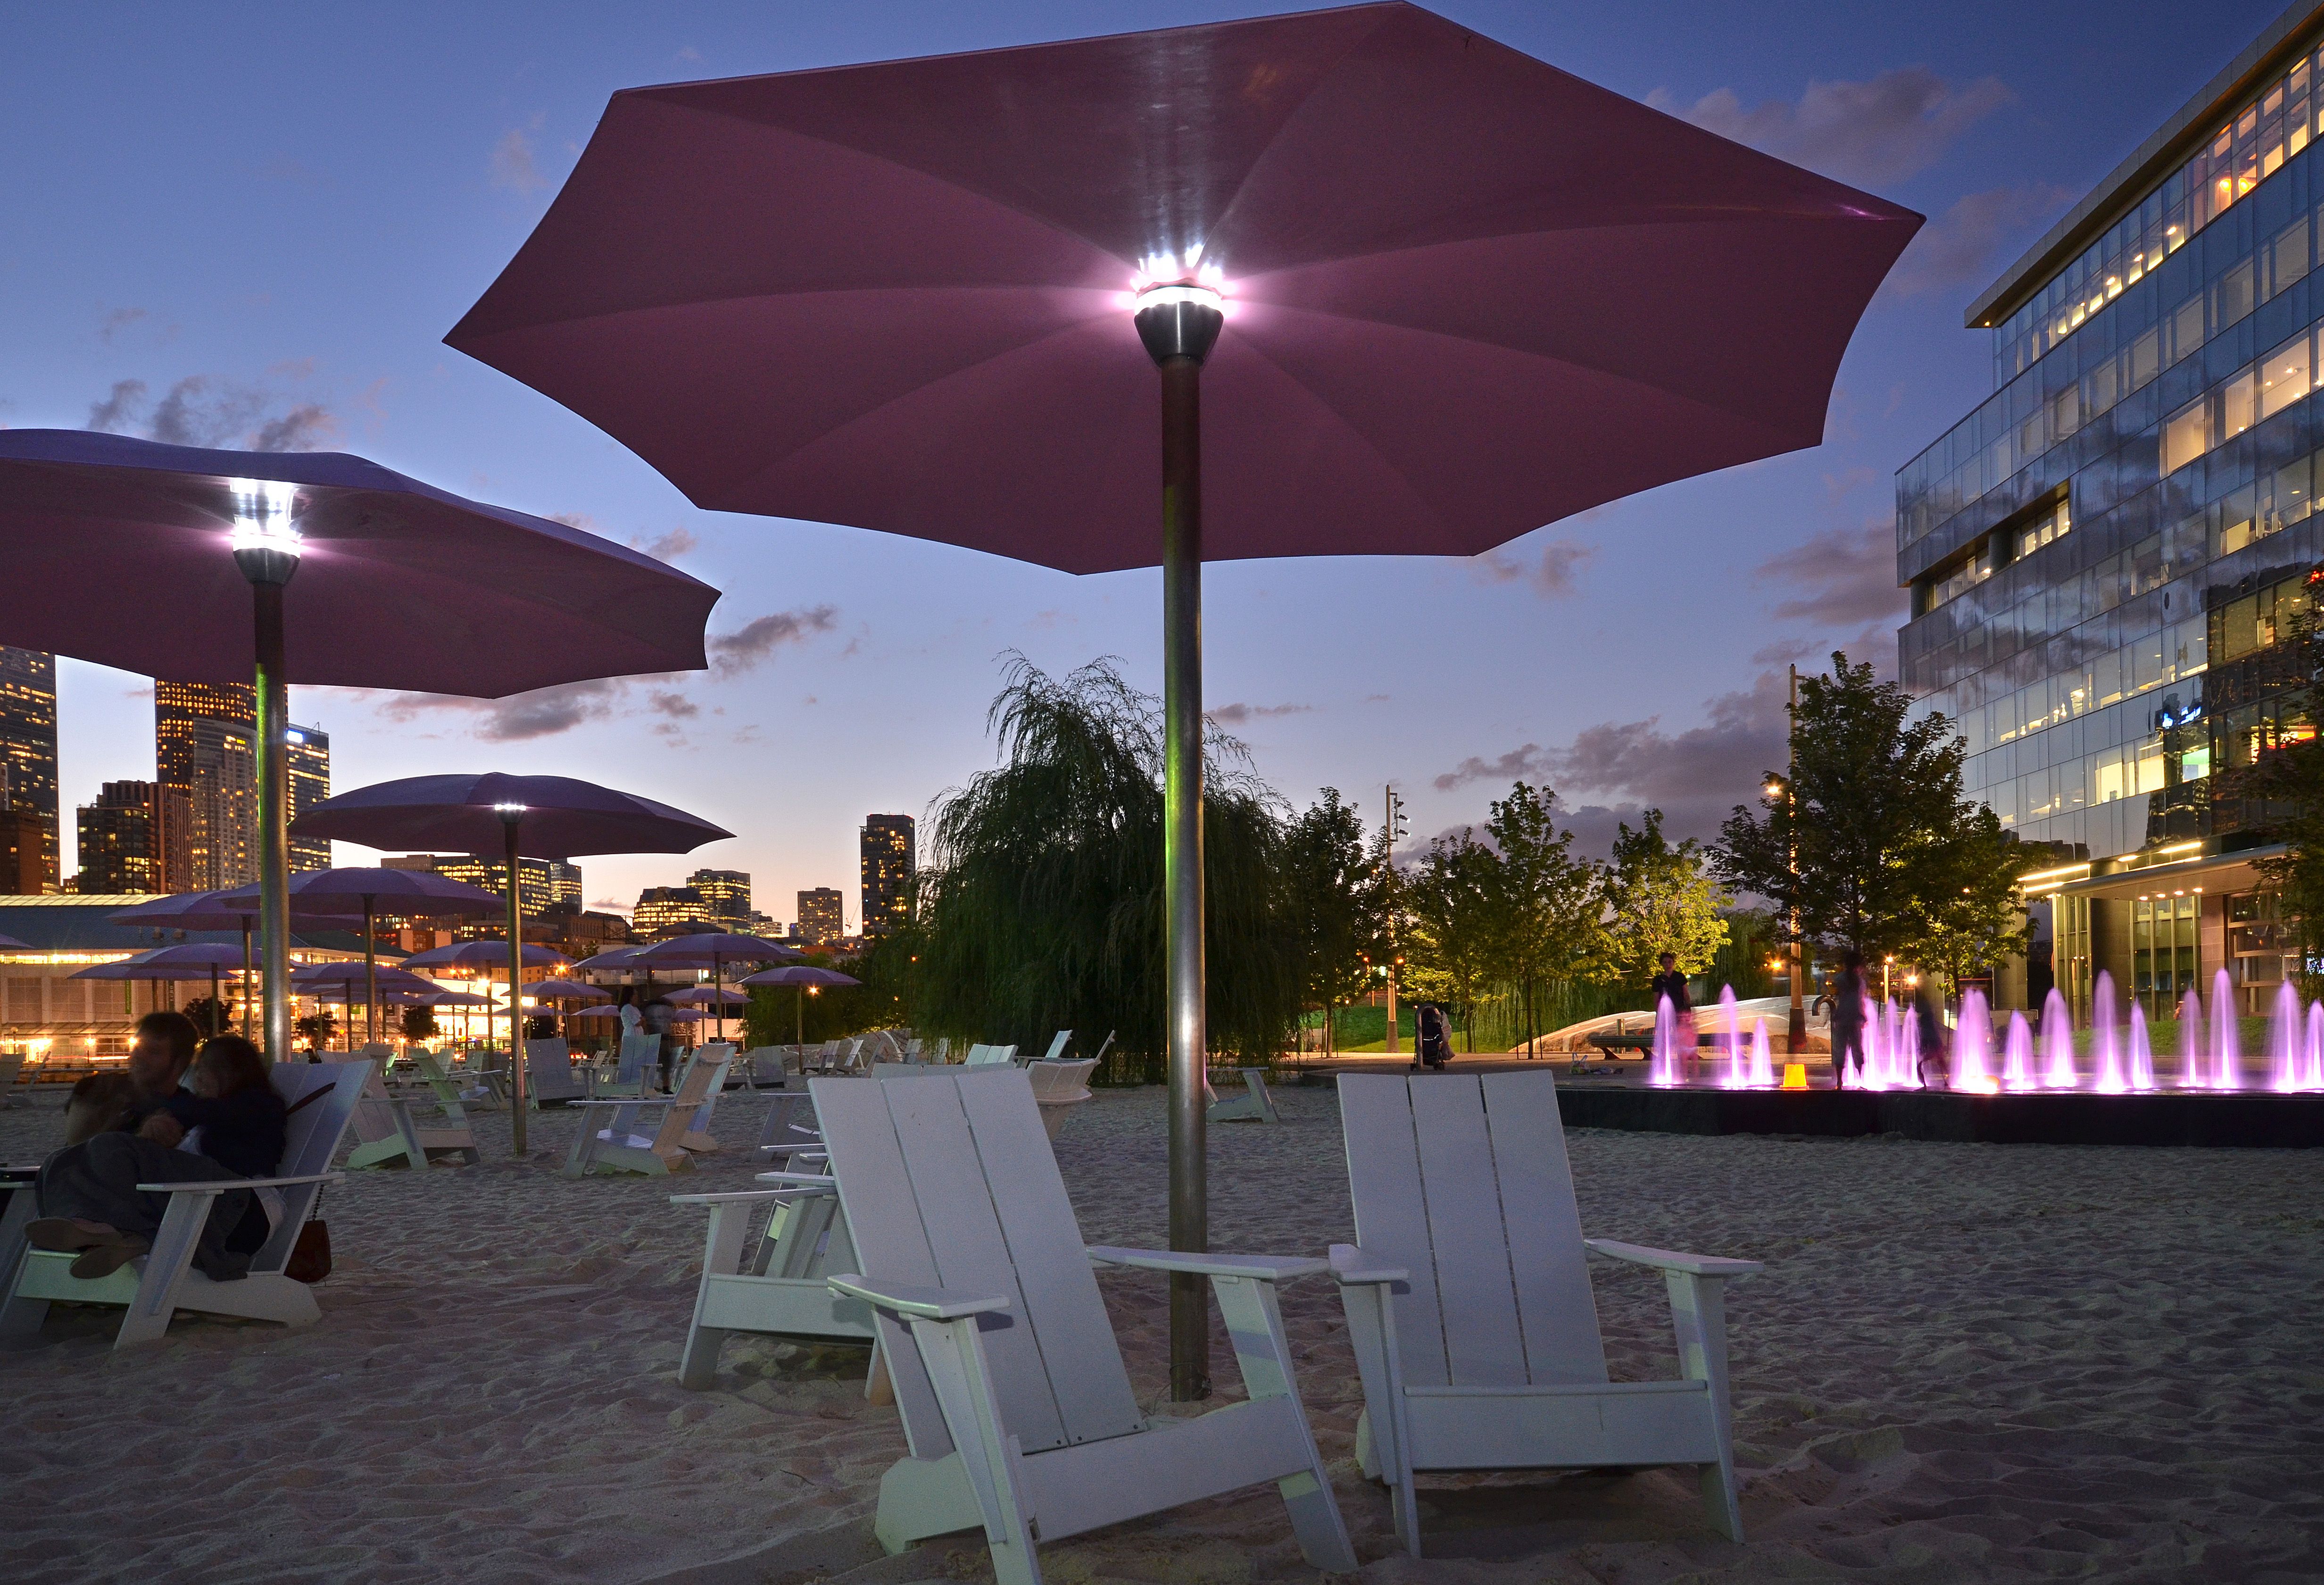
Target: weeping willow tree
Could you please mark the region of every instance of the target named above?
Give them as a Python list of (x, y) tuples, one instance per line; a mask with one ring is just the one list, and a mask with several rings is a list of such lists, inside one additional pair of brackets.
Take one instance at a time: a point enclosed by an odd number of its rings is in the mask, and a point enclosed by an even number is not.
[[(1074, 1029), (1078, 1052), (1089, 1054), (1112, 1032), (1110, 1080), (1148, 1082), (1161, 1078), (1165, 1041), (1162, 745), (1157, 700), (1130, 687), (1110, 660), (1099, 660), (1056, 681), (1013, 653), (987, 719), (1003, 763), (937, 801), (930, 866), (920, 874), (923, 931), (915, 1015), (927, 1032), (1042, 1050), (1057, 1028)], [(1209, 1043), (1213, 1055), (1263, 1060), (1284, 1048), (1300, 1008), (1296, 933), (1282, 927), (1281, 865), (1285, 822), (1277, 800), (1257, 777), (1241, 746), (1212, 725), (1206, 730), (1204, 814)]]

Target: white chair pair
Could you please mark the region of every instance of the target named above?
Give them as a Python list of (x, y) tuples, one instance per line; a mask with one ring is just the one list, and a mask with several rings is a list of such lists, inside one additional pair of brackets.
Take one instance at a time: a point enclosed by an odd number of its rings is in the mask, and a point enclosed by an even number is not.
[(971, 1045), (964, 1064), (969, 1067), (1005, 1066), (1013, 1064), (1017, 1048), (1012, 1044), (995, 1044), (975, 1043)]
[[(115, 1348), (162, 1338), (175, 1312), (182, 1310), (300, 1326), (319, 1320), (320, 1312), (309, 1287), (283, 1272), (323, 1184), (345, 1181), (328, 1169), (367, 1082), (376, 1077), (374, 1062), (362, 1061), (339, 1063), (281, 1062), (271, 1068), (271, 1081), (290, 1109), (286, 1146), (278, 1175), (267, 1179), (136, 1185), (141, 1192), (168, 1193), (169, 1206), (149, 1251), (107, 1276), (84, 1279), (70, 1275), (74, 1253), (23, 1250), (0, 1309), (0, 1335), (37, 1331), (51, 1302), (120, 1306), (125, 1309)], [(253, 1257), (248, 1275), (236, 1280), (217, 1282), (190, 1265), (201, 1232), (217, 1195), (236, 1188), (258, 1191), (274, 1225), (267, 1242)], [(11, 1215), (28, 1194), (12, 1196)]]

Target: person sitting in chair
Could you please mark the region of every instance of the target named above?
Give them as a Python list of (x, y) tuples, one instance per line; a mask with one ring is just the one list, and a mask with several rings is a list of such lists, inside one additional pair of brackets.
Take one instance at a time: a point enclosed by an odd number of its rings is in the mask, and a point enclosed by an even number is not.
[[(209, 1041), (192, 1064), (191, 1093), (172, 1090), (147, 1112), (133, 1133), (115, 1128), (66, 1145), (43, 1162), (35, 1188), (41, 1217), (26, 1226), (26, 1237), (35, 1248), (79, 1252), (70, 1274), (83, 1278), (104, 1277), (147, 1250), (168, 1210), (169, 1195), (139, 1191), (141, 1183), (233, 1181), (272, 1174), (280, 1162), (287, 1136), (286, 1111), (254, 1047), (236, 1035)], [(196, 1267), (215, 1280), (242, 1278), (271, 1230), (263, 1210), (249, 1191), (234, 1191), (217, 1196), (192, 1257)], [(176, 1148), (192, 1126), (202, 1129), (202, 1154)], [(148, 1064), (148, 1075), (161, 1071), (157, 1059)]]

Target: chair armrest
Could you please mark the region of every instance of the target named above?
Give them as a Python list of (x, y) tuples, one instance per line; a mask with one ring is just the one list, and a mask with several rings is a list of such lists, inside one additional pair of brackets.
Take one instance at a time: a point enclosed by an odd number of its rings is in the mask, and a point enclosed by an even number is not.
[(326, 1173), (306, 1175), (245, 1180), (220, 1180), (158, 1183), (141, 1183), (134, 1186), (138, 1192), (173, 1193), (193, 1191), (211, 1191), (274, 1187), (286, 1187), (314, 1183), (338, 1183), (346, 1182), (344, 1173)]
[[(792, 1188), (742, 1191), (709, 1192), (669, 1196), (672, 1204), (714, 1206), (723, 1204), (785, 1200), (813, 1195), (816, 1191)], [(828, 1191), (835, 1192), (835, 1185), (825, 1180)]]
[(1594, 1252), (1633, 1264), (1700, 1276), (1741, 1279), (1758, 1274), (1764, 1269), (1763, 1262), (1676, 1253), (1604, 1238), (1584, 1238), (1585, 1247)]
[(1087, 1246), (1085, 1253), (1094, 1264), (1125, 1266), (1171, 1273), (1185, 1273), (1220, 1277), (1254, 1278), (1276, 1283), (1324, 1272), (1327, 1263), (1314, 1257), (1286, 1257), (1154, 1250)]
[(829, 1174), (818, 1174), (770, 1171), (753, 1174), (754, 1181), (787, 1186), (790, 1188), (822, 1188), (836, 1191), (836, 1179)]
[(1342, 1285), (1360, 1285), (1387, 1284), (1409, 1280), (1409, 1268), (1383, 1264), (1357, 1246), (1333, 1245), (1329, 1247), (1328, 1256), (1331, 1275)]
[(1003, 1295), (977, 1294), (943, 1288), (875, 1283), (857, 1274), (840, 1274), (826, 1277), (827, 1285), (835, 1293), (856, 1298), (910, 1318), (947, 1321), (1010, 1307), (1010, 1301)]

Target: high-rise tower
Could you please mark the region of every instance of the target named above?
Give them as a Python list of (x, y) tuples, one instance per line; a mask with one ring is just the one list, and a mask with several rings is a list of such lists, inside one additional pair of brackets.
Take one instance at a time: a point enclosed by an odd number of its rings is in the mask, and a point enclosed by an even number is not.
[(53, 889), (59, 879), (59, 811), (57, 723), (54, 656), (45, 653), (0, 646), (0, 760), (5, 762), (13, 808), (38, 819), (43, 830), (39, 871), (44, 888)]
[(907, 814), (869, 814), (859, 832), (862, 932), (867, 938), (884, 935), (905, 927), (910, 921), (912, 883), (916, 861), (916, 820)]

